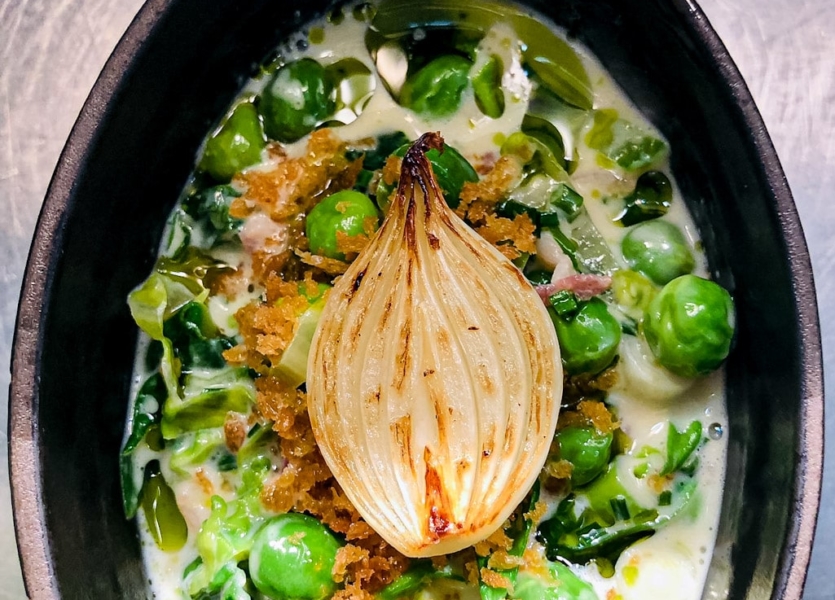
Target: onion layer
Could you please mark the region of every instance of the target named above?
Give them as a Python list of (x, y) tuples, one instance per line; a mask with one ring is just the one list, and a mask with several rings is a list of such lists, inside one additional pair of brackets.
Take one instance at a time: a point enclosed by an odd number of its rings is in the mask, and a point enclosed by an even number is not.
[(454, 552), (484, 539), (501, 526), (534, 483), (544, 463), (556, 426), (562, 390), (562, 370), (557, 339), (543, 302), (518, 269), (461, 221), (446, 205), (424, 153), (431, 148), (442, 149), (443, 141), (437, 133), (424, 135), (405, 155), (397, 196), (380, 230), (332, 290), (313, 340), (307, 368), (308, 405), (314, 434), (328, 467), (362, 516), (385, 540), (407, 556), (431, 556)]

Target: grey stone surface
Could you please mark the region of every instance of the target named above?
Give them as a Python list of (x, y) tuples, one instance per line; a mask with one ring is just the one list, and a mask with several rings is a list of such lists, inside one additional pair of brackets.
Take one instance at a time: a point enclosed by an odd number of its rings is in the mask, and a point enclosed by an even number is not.
[[(0, 0), (0, 583), (0, 600), (24, 598), (11, 521), (6, 447), (8, 367), (17, 300), (32, 232), (53, 168), (79, 110), (100, 69), (142, 2), (138, 0)], [(776, 145), (794, 193), (810, 247), (817, 285), (828, 383), (835, 372), (835, 318), (835, 206), (832, 199), (835, 188), (835, 0), (702, 0), (701, 4), (744, 74)], [(835, 600), (835, 573), (832, 568), (835, 554), (835, 433), (828, 440), (823, 503), (805, 600)], [(829, 403), (827, 431), (835, 432), (835, 404)]]

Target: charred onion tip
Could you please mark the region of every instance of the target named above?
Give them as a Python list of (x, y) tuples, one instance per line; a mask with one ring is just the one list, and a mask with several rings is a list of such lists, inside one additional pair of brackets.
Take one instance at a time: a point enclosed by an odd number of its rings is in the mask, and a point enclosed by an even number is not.
[(444, 140), (439, 132), (427, 132), (420, 137), (407, 151), (402, 161), (400, 182), (397, 196), (406, 198), (408, 189), (413, 187), (416, 181), (427, 197), (429, 193), (427, 185), (432, 188), (436, 195), (441, 195), (431, 164), (425, 154), (430, 150), (435, 149), (442, 154), (444, 150)]
[(408, 150), (403, 161), (404, 169), (408, 164), (409, 166), (422, 164), (426, 160), (425, 155), (430, 149), (436, 149), (439, 153), (443, 153), (444, 145), (444, 140), (439, 132), (427, 132), (420, 137)]

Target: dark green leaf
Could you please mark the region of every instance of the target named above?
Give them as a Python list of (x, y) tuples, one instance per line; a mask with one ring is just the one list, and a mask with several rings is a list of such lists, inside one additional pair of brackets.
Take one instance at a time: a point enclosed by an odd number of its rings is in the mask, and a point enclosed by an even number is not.
[(137, 481), (137, 475), (134, 458), (131, 454), (120, 454), (119, 459), (120, 479), (122, 492), (123, 506), (124, 512), (127, 519), (132, 519), (135, 515), (139, 505), (141, 488), (141, 479)]
[(624, 198), (624, 207), (620, 214), (613, 219), (617, 223), (629, 227), (645, 221), (663, 216), (668, 212), (672, 199), (672, 187), (666, 175), (658, 171), (650, 171), (641, 175), (638, 180), (634, 191)]
[(213, 322), (205, 305), (197, 302), (190, 302), (164, 323), (164, 334), (172, 342), (177, 358), (181, 361), (183, 374), (198, 369), (204, 368), (211, 369), (220, 369), (227, 365), (222, 353), (234, 345), (231, 340), (222, 336)]
[(552, 274), (551, 272), (543, 270), (534, 270), (525, 274), (530, 283), (535, 286), (539, 285), (543, 285), (547, 284), (551, 282)]
[(133, 416), (128, 437), (122, 450), (122, 456), (131, 454), (145, 437), (151, 426), (159, 422), (160, 411), (167, 396), (167, 389), (162, 374), (156, 373), (148, 378), (139, 389), (133, 408)]
[(219, 238), (228, 239), (239, 232), (243, 224), (242, 220), (233, 218), (229, 214), (229, 208), (233, 200), (240, 196), (239, 192), (229, 185), (222, 185), (206, 189), (190, 196), (184, 201), (183, 208), (189, 215), (204, 226), (208, 232)]
[(379, 600), (397, 600), (403, 598), (410, 597), (416, 592), (429, 580), (436, 576), (437, 572), (429, 560), (417, 560), (411, 564), (408, 571), (377, 593), (375, 597)]
[(667, 455), (665, 464), (660, 474), (664, 476), (679, 470), (698, 447), (702, 437), (702, 424), (698, 421), (694, 421), (684, 430), (679, 432), (672, 423), (669, 424), (667, 442)]
[(375, 149), (366, 153), (363, 162), (363, 168), (370, 171), (376, 170), (383, 167), (388, 157), (401, 147), (409, 143), (409, 138), (402, 132), (398, 131), (392, 133), (380, 135), (377, 139), (377, 144)]

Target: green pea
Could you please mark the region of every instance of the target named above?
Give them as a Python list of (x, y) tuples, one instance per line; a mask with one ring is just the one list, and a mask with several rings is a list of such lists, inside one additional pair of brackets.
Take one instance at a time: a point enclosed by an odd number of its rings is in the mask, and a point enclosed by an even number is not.
[(313, 59), (306, 58), (286, 64), (277, 70), (264, 89), (259, 107), (263, 117), (266, 132), (269, 137), (284, 142), (293, 142), (314, 130), (317, 125), (330, 117), (336, 109), (334, 85), (326, 69)]
[(594, 427), (582, 426), (569, 426), (559, 431), (556, 436), (559, 452), (559, 458), (570, 462), (573, 466), (571, 479), (574, 486), (582, 486), (592, 481), (606, 469), (609, 461), (613, 437), (612, 433), (600, 433)]
[(145, 480), (142, 492), (141, 504), (147, 525), (156, 544), (160, 549), (166, 552), (176, 552), (184, 546), (188, 536), (188, 531), (186, 523), (178, 507), (174, 493), (159, 470), (159, 464), (155, 461), (146, 465)]
[(431, 61), (407, 79), (401, 91), (400, 102), (403, 106), (409, 108), (423, 116), (439, 118), (451, 115), (458, 110), (464, 93), (469, 83), (470, 61), (458, 55), (443, 55)]
[(636, 271), (642, 273), (658, 285), (664, 285), (677, 277), (690, 273), (695, 265), (694, 258), (684, 237), (678, 227), (666, 221), (654, 220), (637, 226), (624, 237), (621, 248), (626, 262)]
[(331, 575), (337, 552), (342, 545), (328, 528), (310, 515), (288, 513), (276, 517), (267, 522), (255, 536), (249, 560), (250, 575), (257, 589), (264, 594), (276, 600), (319, 600), (330, 597), (338, 588)]
[(571, 319), (565, 319), (549, 309), (549, 313), (555, 326), (561, 349), (562, 359), (566, 371), (570, 374), (578, 374), (582, 373), (595, 374), (601, 371), (611, 364), (617, 353), (621, 337), (621, 328), (618, 322), (609, 312), (605, 303), (598, 298), (593, 298), (582, 305), (579, 311)]
[(646, 311), (643, 326), (643, 331), (652, 352), (660, 364), (675, 374), (685, 377), (695, 377), (707, 374), (716, 369), (728, 355), (734, 331), (734, 309), (733, 302), (728, 292), (714, 282), (692, 275), (685, 275), (670, 282), (659, 292)]
[(236, 173), (261, 161), (261, 154), (266, 142), (260, 118), (254, 106), (249, 101), (238, 105), (207, 141), (198, 168), (220, 182), (229, 182)]
[(337, 249), (337, 232), (341, 231), (351, 237), (365, 233), (366, 219), (373, 219), (375, 231), (378, 225), (378, 214), (375, 206), (368, 196), (359, 192), (351, 190), (343, 190), (326, 198), (314, 207), (307, 216), (306, 225), (306, 234), (308, 238), (311, 252), (340, 260), (345, 260), (344, 254)]
[[(477, 173), (470, 163), (453, 147), (445, 144), (443, 154), (434, 149), (427, 151), (426, 156), (431, 165), (439, 186), (443, 192), (447, 204), (452, 208), (456, 208), (460, 202), (460, 194), (466, 182), (477, 182), (479, 178)], [(376, 192), (377, 203), (383, 211), (387, 211), (391, 194), (397, 185), (396, 181), (391, 187), (381, 180)], [(393, 155), (403, 158), (410, 145), (407, 143), (396, 150)]]

